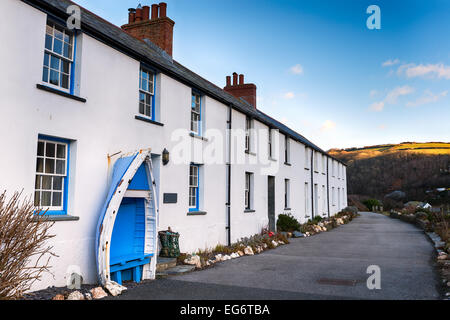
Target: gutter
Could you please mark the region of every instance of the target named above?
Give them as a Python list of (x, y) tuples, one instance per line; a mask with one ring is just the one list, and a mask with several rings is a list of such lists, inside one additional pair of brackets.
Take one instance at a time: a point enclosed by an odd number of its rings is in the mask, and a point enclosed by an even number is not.
[(328, 214), (328, 218), (330, 218), (330, 203), (329, 199), (330, 201), (329, 192), (329, 161), (328, 161), (329, 159), (327, 158), (327, 166), (326, 170), (327, 174), (327, 202)]
[(231, 244), (231, 149), (232, 151), (231, 142), (232, 117), (232, 107), (233, 106), (229, 105), (228, 110), (227, 131), (228, 129), (228, 156), (226, 168), (227, 180), (226, 210), (227, 217), (226, 221), (227, 239), (227, 243), (229, 247)]
[(311, 212), (312, 212), (311, 216), (311, 220), (313, 219), (315, 215), (314, 208), (315, 205), (314, 200), (314, 181), (313, 177), (314, 173), (313, 161), (314, 155), (314, 151), (315, 150), (311, 149), (311, 186)]

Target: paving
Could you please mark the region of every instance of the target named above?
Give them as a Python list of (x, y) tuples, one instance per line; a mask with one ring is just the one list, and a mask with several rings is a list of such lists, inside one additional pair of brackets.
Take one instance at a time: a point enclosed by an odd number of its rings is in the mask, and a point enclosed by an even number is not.
[[(419, 229), (411, 224), (374, 213), (360, 213), (360, 216), (349, 223), (332, 230), (308, 238), (290, 239), (291, 243), (255, 256), (247, 256), (216, 264), (213, 268), (141, 283), (115, 299), (186, 299), (190, 300), (229, 299), (275, 299), (279, 300), (300, 299), (439, 299), (439, 279), (434, 266), (434, 248), (427, 236)], [(368, 276), (367, 268), (372, 265), (379, 266), (381, 275), (381, 289), (368, 290), (367, 283)]]

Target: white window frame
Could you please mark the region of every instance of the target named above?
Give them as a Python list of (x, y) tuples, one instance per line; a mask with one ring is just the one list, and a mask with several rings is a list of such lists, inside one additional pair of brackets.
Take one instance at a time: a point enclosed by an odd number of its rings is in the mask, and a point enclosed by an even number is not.
[[(34, 195), (34, 202), (35, 206), (49, 211), (64, 211), (65, 183), (67, 178), (68, 164), (68, 143), (58, 141), (43, 139), (38, 139), (38, 146), (36, 158), (35, 182)], [(50, 205), (42, 206), (42, 196), (44, 192), (46, 193), (50, 193)], [(56, 192), (61, 194), (61, 203), (58, 207), (53, 205), (53, 196)], [(47, 144), (51, 144), (55, 145), (54, 156), (47, 156)], [(51, 181), (50, 189), (43, 189), (43, 183), (44, 177), (49, 177)], [(64, 173), (56, 173), (58, 161), (64, 161)], [(61, 189), (54, 189), (54, 178), (61, 178)], [(64, 158), (58, 157), (57, 151), (59, 146), (64, 146)], [(53, 162), (53, 172), (47, 172), (47, 159)], [(39, 144), (44, 143), (44, 151), (43, 155), (39, 155)], [(42, 172), (39, 171), (39, 159), (42, 159)], [(39, 200), (36, 199), (39, 194)]]
[(290, 140), (289, 136), (285, 136), (285, 163), (290, 164)]
[(244, 198), (244, 202), (245, 210), (252, 210), (253, 208), (252, 194), (253, 190), (253, 173), (249, 172), (245, 172), (245, 183)]
[(192, 92), (191, 99), (191, 110), (190, 127), (190, 132), (196, 135), (201, 135), (202, 117), (202, 109), (201, 111), (202, 105), (202, 96), (196, 92)]
[(248, 116), (246, 116), (245, 125), (245, 151), (250, 152), (251, 152), (251, 139), (252, 141), (251, 133), (253, 125), (253, 123), (252, 119)]
[(304, 190), (305, 204), (305, 216), (309, 216), (310, 210), (309, 201), (310, 203), (309, 187), (309, 183), (307, 182), (305, 182)]
[[(200, 192), (199, 187), (200, 182), (199, 181), (199, 176), (200, 178), (199, 171), (200, 169), (198, 165), (192, 164), (191, 164), (189, 168), (189, 209), (199, 209), (199, 196)], [(194, 198), (194, 204), (190, 201)], [(191, 182), (191, 179), (194, 179), (194, 182)]]
[[(63, 27), (51, 21), (47, 21), (46, 26), (44, 50), (44, 58), (42, 70), (42, 83), (50, 87), (69, 93), (71, 92), (73, 84), (71, 80), (72, 78), (72, 66), (74, 62), (75, 34)], [(52, 71), (58, 73), (58, 84), (54, 84), (50, 82)], [(56, 41), (61, 41), (62, 53), (54, 51)], [(61, 75), (63, 74), (67, 77), (67, 88), (62, 87), (62, 80)], [(52, 68), (52, 57), (58, 60), (58, 69)], [(55, 32), (57, 28), (60, 33), (62, 29), (62, 39), (57, 39)], [(69, 47), (68, 56), (64, 56), (64, 48), (66, 44)], [(51, 49), (47, 48), (47, 37), (51, 37)], [(63, 72), (63, 62), (68, 63), (68, 68), (67, 72)], [(69, 42), (65, 41), (68, 36)], [(49, 34), (50, 28), (52, 33)], [(45, 81), (45, 74), (47, 79)], [(48, 62), (47, 60), (48, 55)]]
[(305, 147), (305, 166), (304, 164), (305, 169), (310, 169), (310, 163), (311, 163), (309, 155), (310, 153), (310, 149), (311, 151), (313, 150), (307, 147)]
[[(139, 115), (149, 119), (154, 120), (155, 112), (155, 86), (156, 78), (154, 72), (143, 67), (140, 67), (139, 74), (139, 106), (138, 113)], [(145, 96), (144, 97), (144, 101), (141, 100), (141, 95)], [(147, 114), (148, 107), (150, 111), (150, 114)], [(145, 73), (146, 77), (143, 76)], [(146, 100), (149, 99), (149, 102)], [(143, 85), (145, 82), (145, 86)]]
[(284, 183), (285, 191), (285, 201), (284, 206), (285, 204), (285, 209), (290, 209), (290, 179), (285, 179)]

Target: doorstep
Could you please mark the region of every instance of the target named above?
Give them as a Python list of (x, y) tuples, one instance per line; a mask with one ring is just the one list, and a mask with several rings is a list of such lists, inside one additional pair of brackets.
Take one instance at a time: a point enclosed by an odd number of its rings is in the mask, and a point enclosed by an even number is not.
[(193, 265), (177, 265), (177, 266), (161, 271), (157, 272), (156, 275), (157, 278), (162, 278), (173, 275), (179, 275), (193, 271), (195, 268), (195, 266)]
[(177, 260), (176, 258), (172, 258), (160, 257), (158, 256), (157, 260), (156, 271), (157, 272), (163, 271), (167, 269), (175, 267), (177, 264)]

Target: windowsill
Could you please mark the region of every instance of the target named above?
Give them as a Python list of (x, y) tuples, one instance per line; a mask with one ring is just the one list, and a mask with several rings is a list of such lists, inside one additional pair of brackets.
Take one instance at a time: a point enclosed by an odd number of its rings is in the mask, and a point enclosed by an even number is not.
[(205, 215), (208, 213), (205, 211), (190, 211), (186, 214), (189, 216), (196, 216), (201, 215)]
[(153, 120), (149, 118), (143, 117), (145, 116), (135, 115), (135, 119), (139, 120), (153, 124), (160, 126), (164, 126), (164, 124)]
[[(79, 217), (78, 216), (64, 215), (44, 215), (42, 216), (46, 218), (45, 220), (48, 221), (78, 221), (79, 219)], [(36, 221), (38, 217), (34, 217), (33, 220)]]
[(319, 173), (319, 171), (315, 170), (314, 171), (315, 173)]
[(244, 213), (252, 213), (257, 212), (253, 209), (246, 209), (245, 208)]
[(284, 208), (285, 211), (289, 211), (293, 209), (290, 208)]
[(251, 155), (256, 156), (256, 153), (253, 152), (248, 150), (245, 150), (245, 153)]
[(292, 166), (292, 164), (288, 162), (284, 162), (284, 164), (288, 166)]
[(206, 142), (208, 141), (208, 139), (197, 134), (192, 132), (190, 132), (189, 135), (194, 138), (202, 140)]
[(36, 84), (37, 89), (52, 93), (65, 97), (81, 102), (85, 103), (87, 100), (83, 98), (79, 97), (63, 91), (53, 88), (52, 87), (40, 84)]
[(271, 161), (272, 161), (276, 162), (277, 160), (277, 159), (270, 157), (267, 158)]
[(326, 173), (322, 173), (322, 175), (326, 175)]
[(306, 170), (311, 170), (308, 168), (303, 168)]

